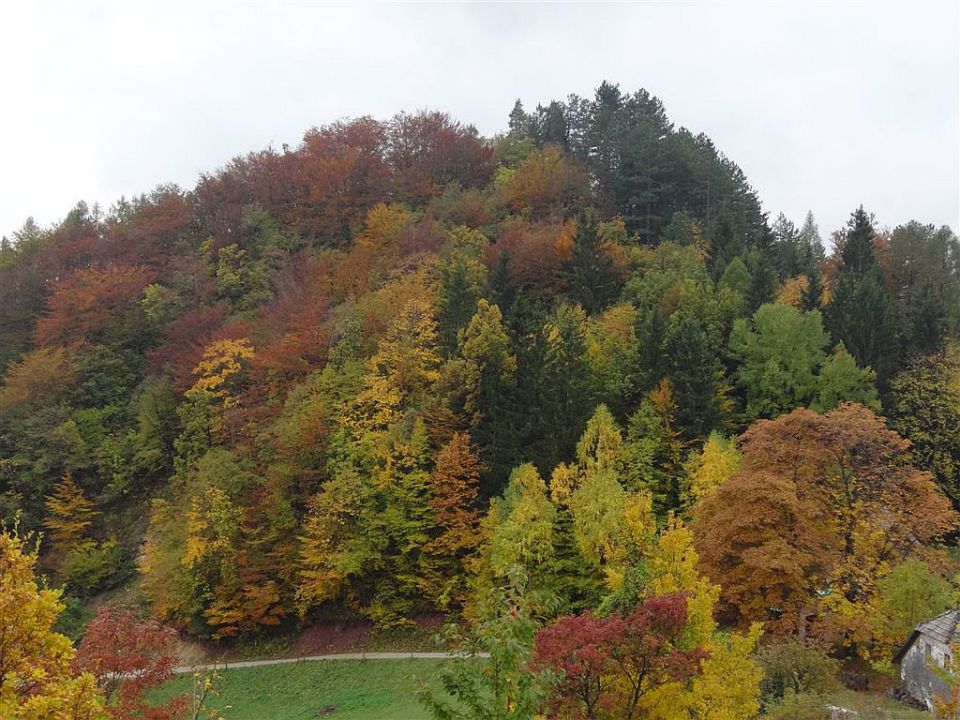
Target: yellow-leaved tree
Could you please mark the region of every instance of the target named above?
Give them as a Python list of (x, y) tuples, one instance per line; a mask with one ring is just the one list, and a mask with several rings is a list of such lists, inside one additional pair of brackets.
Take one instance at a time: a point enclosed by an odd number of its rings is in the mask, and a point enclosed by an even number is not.
[(214, 341), (204, 348), (202, 361), (192, 370), (197, 380), (187, 393), (188, 398), (205, 395), (220, 402), (226, 408), (236, 404), (235, 386), (254, 355), (254, 348), (247, 338), (225, 339)]
[(663, 696), (657, 699), (658, 717), (664, 720), (744, 720), (755, 716), (759, 709), (761, 669), (752, 656), (761, 635), (761, 624), (754, 623), (746, 634), (725, 633), (717, 629), (713, 616), (714, 606), (719, 598), (720, 588), (697, 572), (698, 556), (694, 547), (693, 534), (679, 519), (671, 516), (648, 559), (651, 577), (646, 593), (651, 597), (676, 592), (687, 593), (687, 634), (689, 641), (708, 653), (701, 665), (702, 672), (687, 687), (663, 686)]
[(53, 555), (58, 558), (73, 548), (79, 543), (96, 515), (93, 506), (73, 480), (72, 473), (68, 470), (60, 481), (54, 486), (52, 495), (46, 498), (46, 505), (49, 515), (43, 522), (50, 535)]
[(0, 534), (0, 718), (7, 720), (97, 720), (105, 717), (102, 702), (94, 677), (88, 673), (75, 674), (71, 666), (75, 651), (68, 638), (51, 629), (62, 607), (59, 591), (40, 587), (35, 578), (36, 555), (27, 548), (23, 539), (13, 532), (2, 530)]
[(740, 469), (741, 456), (735, 440), (714, 431), (709, 436), (700, 453), (692, 455), (687, 464), (687, 471), (690, 481), (686, 500), (694, 503), (700, 501), (711, 494), (730, 477)]

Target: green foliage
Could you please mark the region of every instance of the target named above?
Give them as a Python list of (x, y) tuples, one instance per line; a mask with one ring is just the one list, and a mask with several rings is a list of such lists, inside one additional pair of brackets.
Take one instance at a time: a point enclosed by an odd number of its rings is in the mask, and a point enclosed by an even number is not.
[[(427, 687), (420, 690), (419, 699), (435, 720), (527, 720), (535, 715), (550, 687), (552, 678), (548, 674), (533, 672), (529, 666), (533, 653), (533, 637), (541, 623), (532, 610), (530, 601), (521, 574), (514, 573), (506, 586), (495, 589), (479, 612), (479, 619), (468, 636), (464, 637), (454, 630), (452, 639), (459, 644), (463, 658), (454, 660), (452, 669), (441, 672), (439, 680), (444, 692)], [(489, 659), (479, 663), (475, 656), (479, 652), (489, 653)]]
[(619, 284), (609, 252), (607, 244), (601, 243), (596, 212), (581, 212), (577, 219), (576, 232), (571, 256), (561, 271), (566, 283), (566, 291), (573, 300), (579, 303), (589, 315), (602, 310), (614, 299), (619, 290)]
[(529, 574), (550, 557), (553, 551), (552, 536), (556, 510), (547, 495), (546, 486), (533, 465), (528, 463), (520, 466), (512, 472), (502, 499), (493, 499), (487, 519), (487, 531), (490, 537), (489, 564), (496, 576), (505, 576), (516, 566), (524, 567)]
[(805, 641), (792, 638), (765, 643), (757, 652), (757, 659), (763, 670), (763, 679), (761, 683), (761, 691), (764, 705), (768, 707), (784, 700), (784, 697), (809, 693), (828, 693), (840, 688), (839, 678), (840, 666), (838, 661), (827, 654), (828, 648), (811, 641)]
[(876, 372), (879, 385), (884, 389), (899, 361), (900, 353), (896, 311), (883, 272), (874, 254), (874, 231), (870, 219), (863, 209), (859, 208), (853, 214), (844, 237), (841, 256), (842, 264), (836, 286), (826, 312), (827, 323), (834, 341), (843, 344), (861, 367), (870, 367)]
[(727, 266), (722, 275), (718, 283), (718, 288), (726, 288), (737, 292), (745, 299), (749, 297), (753, 283), (753, 279), (740, 257), (735, 257)]
[(724, 423), (727, 414), (726, 389), (722, 362), (722, 332), (717, 323), (700, 312), (699, 302), (688, 305), (681, 305), (668, 320), (661, 349), (664, 354), (666, 376), (670, 383), (677, 410), (676, 417), (677, 423), (687, 439), (703, 437)]
[(742, 319), (736, 321), (730, 339), (730, 347), (739, 361), (738, 378), (747, 395), (746, 411), (748, 418), (772, 417), (796, 407), (808, 404), (814, 397), (817, 387), (817, 371), (824, 358), (823, 349), (828, 342), (819, 312), (802, 313), (790, 306), (774, 304), (760, 306), (750, 322)]
[(465, 328), (475, 313), (486, 281), (486, 266), (482, 264), (482, 252), (488, 241), (481, 233), (460, 227), (452, 232), (446, 251), (436, 270), (440, 285), (438, 305), (438, 325), (441, 342), (450, 352), (456, 348), (459, 332)]
[(799, 406), (810, 405), (820, 413), (832, 409), (842, 401), (858, 402), (879, 411), (873, 371), (868, 368), (859, 368), (841, 344), (829, 358), (823, 353), (828, 340), (819, 311), (802, 312), (791, 306), (779, 304), (768, 304), (760, 307), (751, 320), (737, 319), (730, 340), (731, 350), (739, 362), (738, 379), (746, 394), (746, 414), (749, 419), (771, 418)]
[(73, 595), (61, 595), (61, 602), (63, 607), (51, 630), (66, 636), (76, 645), (82, 638), (89, 623), (93, 618), (94, 614), (83, 600)]
[(673, 214), (669, 222), (664, 229), (661, 238), (662, 242), (676, 243), (678, 245), (692, 245), (696, 242), (698, 229), (694, 221), (688, 214), (678, 211)]
[(918, 624), (939, 614), (955, 604), (957, 597), (956, 589), (940, 575), (936, 573), (922, 560), (911, 558), (898, 564), (887, 574), (877, 581), (874, 599), (871, 603), (874, 621), (874, 633), (880, 643), (885, 643), (891, 647), (898, 647)]
[(951, 346), (944, 352), (917, 359), (896, 376), (892, 384), (892, 396), (891, 419), (893, 427), (912, 442), (911, 454), (916, 465), (932, 472), (939, 486), (956, 504), (960, 503), (960, 353), (956, 346)]
[(679, 507), (682, 475), (682, 444), (679, 439), (670, 410), (670, 405), (656, 404), (654, 399), (647, 397), (628, 421), (624, 452), (625, 456), (623, 475), (625, 487), (630, 490), (649, 489), (653, 495), (654, 509), (659, 517), (665, 517), (668, 512)]
[(120, 584), (132, 575), (132, 567), (123, 556), (122, 549), (116, 540), (112, 539), (100, 543), (90, 540), (83, 540), (67, 553), (60, 567), (61, 578), (69, 591), (82, 597), (88, 597), (99, 591)]
[(891, 278), (902, 309), (904, 348), (908, 353), (929, 353), (940, 348), (948, 334), (955, 334), (960, 326), (960, 259), (960, 239), (946, 226), (938, 228), (913, 221), (895, 229), (889, 239)]
[(847, 352), (841, 343), (837, 345), (833, 353), (822, 365), (818, 379), (817, 399), (810, 405), (815, 411), (823, 413), (836, 407), (842, 402), (857, 402), (879, 413), (880, 405), (875, 384), (875, 373), (869, 368), (859, 368), (852, 356)]

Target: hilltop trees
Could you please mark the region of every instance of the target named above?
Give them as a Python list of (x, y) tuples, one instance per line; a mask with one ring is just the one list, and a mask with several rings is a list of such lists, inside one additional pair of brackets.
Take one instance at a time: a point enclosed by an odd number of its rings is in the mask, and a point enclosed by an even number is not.
[[(299, 145), (239, 157), (189, 190), (164, 186), (103, 211), (80, 204), (55, 228), (23, 227), (0, 257), (0, 518), (45, 531), (40, 563), (73, 603), (126, 580), (132, 569), (155, 619), (205, 639), (270, 636), (316, 621), (364, 619), (385, 627), (409, 625), (422, 613), (448, 613), (471, 624), (465, 633), (494, 654), (490, 665), (462, 665), (447, 679), (460, 703), (477, 717), (523, 717), (544, 709), (550, 673), (531, 672), (535, 633), (542, 627), (544, 663), (554, 670), (578, 657), (552, 700), (573, 714), (602, 716), (610, 702), (636, 717), (740, 719), (757, 713), (758, 668), (751, 658), (761, 630), (733, 634), (713, 617), (747, 628), (756, 619), (775, 632), (799, 628), (880, 661), (903, 620), (938, 606), (956, 565), (930, 543), (951, 533), (956, 519), (925, 471), (957, 503), (956, 370), (958, 251), (953, 233), (913, 222), (885, 232), (859, 209), (828, 257), (811, 214), (799, 227), (783, 216), (769, 223), (743, 173), (705, 137), (674, 127), (657, 98), (604, 83), (594, 94), (511, 112), (509, 134), (488, 139), (439, 112), (347, 120), (309, 131)], [(144, 640), (165, 657), (153, 625), (150, 631), (116, 638), (119, 648)], [(104, 650), (105, 625), (95, 623), (90, 636), (112, 668), (124, 665)], [(624, 675), (641, 658), (653, 669), (638, 685)], [(438, 701), (433, 711), (450, 718), (459, 711)]]

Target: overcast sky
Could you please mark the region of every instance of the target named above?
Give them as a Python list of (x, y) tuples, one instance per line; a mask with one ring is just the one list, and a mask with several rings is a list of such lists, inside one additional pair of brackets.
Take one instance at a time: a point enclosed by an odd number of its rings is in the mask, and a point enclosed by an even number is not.
[(812, 209), (826, 238), (861, 203), (888, 227), (913, 219), (958, 228), (960, 212), (960, 3), (744, 3), (331, 5), (307, 2), (165, 2), (80, 3), (2, 2), (0, 23), (0, 234), (9, 234), (31, 215), (43, 226), (59, 220), (80, 199), (104, 205), (170, 181), (192, 188), (200, 173), (218, 168), (236, 154), (298, 141), (308, 127), (366, 113), (383, 119), (401, 110), (440, 109), (490, 135), (505, 128), (508, 113), (517, 97), (528, 107), (573, 93), (588, 95), (605, 78), (631, 92), (643, 86), (661, 98), (674, 124), (707, 133), (724, 153), (742, 167), (772, 217), (782, 211), (798, 223)]

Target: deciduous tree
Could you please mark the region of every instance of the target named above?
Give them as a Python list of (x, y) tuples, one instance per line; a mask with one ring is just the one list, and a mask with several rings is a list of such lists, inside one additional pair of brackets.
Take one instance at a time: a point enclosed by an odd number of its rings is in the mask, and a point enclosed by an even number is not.
[(176, 632), (153, 621), (140, 619), (129, 612), (107, 608), (101, 610), (89, 625), (77, 653), (76, 663), (78, 667), (94, 676), (105, 697), (109, 700), (108, 713), (116, 720), (178, 720), (186, 708), (188, 700), (187, 696), (178, 696), (158, 705), (148, 702), (145, 695), (173, 677), (177, 658), (174, 652), (177, 637)]
[(26, 547), (24, 539), (4, 529), (0, 534), (0, 716), (14, 720), (99, 720), (103, 715), (103, 704), (93, 676), (87, 672), (77, 673), (71, 667), (75, 652), (68, 638), (51, 630), (62, 607), (59, 591), (40, 587), (35, 580), (36, 556)]
[(917, 552), (958, 525), (958, 517), (929, 475), (907, 464), (905, 453), (910, 443), (885, 427), (884, 421), (862, 405), (846, 404), (821, 416), (802, 408), (775, 420), (757, 422), (741, 437), (742, 468), (695, 509), (695, 530), (702, 568), (714, 581), (723, 582), (722, 610), (726, 618), (742, 624), (749, 620), (770, 620), (772, 627), (787, 630), (806, 626), (808, 617), (820, 610), (818, 621), (825, 629), (833, 622), (844, 632), (844, 607), (867, 600), (883, 568)]
[(597, 618), (592, 613), (562, 618), (537, 633), (535, 644), (535, 667), (559, 672), (562, 678), (554, 693), (552, 704), (555, 712), (578, 718), (621, 717), (625, 719), (655, 717), (657, 707), (669, 708), (671, 693), (679, 693), (684, 683), (699, 674), (701, 662), (707, 654), (699, 648), (684, 649), (681, 639), (686, 623), (686, 600), (683, 593), (651, 597), (629, 614), (614, 613), (606, 618)]

